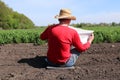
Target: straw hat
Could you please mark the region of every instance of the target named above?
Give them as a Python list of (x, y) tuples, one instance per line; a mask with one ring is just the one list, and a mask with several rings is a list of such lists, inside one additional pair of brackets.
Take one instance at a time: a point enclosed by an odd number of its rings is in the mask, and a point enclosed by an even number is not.
[(67, 19), (76, 20), (76, 17), (74, 16), (72, 16), (71, 11), (68, 9), (61, 9), (59, 15), (56, 15), (55, 18), (60, 19)]

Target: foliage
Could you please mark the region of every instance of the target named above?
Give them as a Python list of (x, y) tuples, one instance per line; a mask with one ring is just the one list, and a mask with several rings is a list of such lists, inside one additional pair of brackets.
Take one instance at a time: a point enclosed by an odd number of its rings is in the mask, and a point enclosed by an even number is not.
[(94, 30), (95, 37), (94, 42), (94, 43), (107, 42), (109, 43), (120, 42), (120, 26), (116, 27), (118, 26), (114, 27), (109, 27), (105, 26), (107, 27), (85, 27), (82, 29)]
[(34, 24), (33, 23), (29, 18), (24, 15), (14, 11), (12, 9), (8, 7), (0, 0), (0, 28), (5, 29), (25, 29), (34, 28)]
[[(39, 37), (41, 33), (41, 31), (42, 33), (44, 29), (45, 31), (45, 27), (40, 27), (42, 28), (30, 29), (24, 29), (8, 30), (0, 30), (0, 44), (16, 43), (33, 43), (37, 45), (43, 44), (47, 41), (43, 41), (39, 39)], [(95, 38), (93, 42), (94, 43), (101, 43), (105, 42), (110, 43), (120, 42), (120, 27), (84, 27), (84, 29), (90, 30), (94, 30)]]
[(110, 27), (115, 27), (120, 26), (120, 23), (117, 23), (114, 22), (110, 23), (99, 23), (97, 24), (93, 23), (95, 24), (89, 23), (83, 23), (71, 24), (72, 26), (80, 28), (87, 27), (107, 27), (105, 26)]
[(46, 28), (39, 28), (35, 29), (23, 29), (9, 30), (1, 30), (0, 33), (0, 44), (16, 43), (32, 43), (36, 44), (36, 45), (45, 43), (45, 41), (40, 40), (39, 37), (40, 33)]

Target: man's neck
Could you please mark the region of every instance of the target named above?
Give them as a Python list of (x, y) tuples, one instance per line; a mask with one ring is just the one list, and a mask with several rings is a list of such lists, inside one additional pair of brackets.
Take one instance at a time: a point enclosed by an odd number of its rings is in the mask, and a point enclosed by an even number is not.
[(70, 26), (67, 24), (59, 24), (62, 26)]
[(61, 26), (69, 26), (69, 24), (65, 23), (60, 23)]

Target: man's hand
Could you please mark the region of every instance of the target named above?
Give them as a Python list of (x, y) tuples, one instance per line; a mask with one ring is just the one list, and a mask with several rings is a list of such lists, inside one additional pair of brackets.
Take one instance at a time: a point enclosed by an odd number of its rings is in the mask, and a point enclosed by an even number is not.
[(88, 38), (88, 42), (91, 44), (94, 39), (94, 34), (90, 34), (92, 35)]

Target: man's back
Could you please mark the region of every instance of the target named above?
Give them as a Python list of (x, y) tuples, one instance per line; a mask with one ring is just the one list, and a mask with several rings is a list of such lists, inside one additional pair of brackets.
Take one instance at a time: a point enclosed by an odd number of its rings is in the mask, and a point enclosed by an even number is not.
[(58, 63), (63, 64), (67, 61), (71, 54), (70, 51), (70, 46), (72, 45), (72, 41), (74, 37), (74, 35), (76, 35), (77, 34), (75, 30), (68, 28), (70, 27), (57, 25), (56, 26), (50, 27), (48, 33), (49, 31), (48, 38), (48, 47), (49, 47), (47, 55), (49, 60), (55, 63)]

